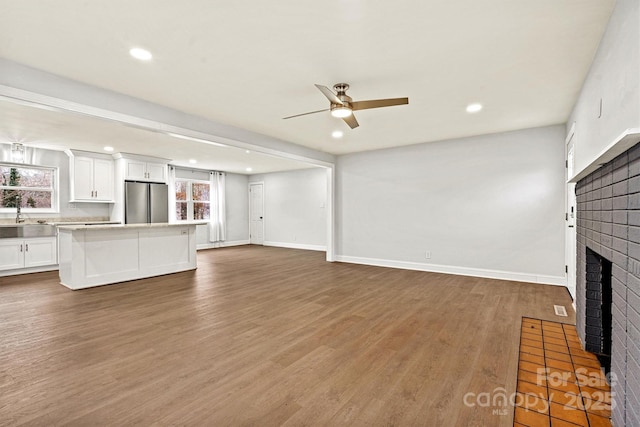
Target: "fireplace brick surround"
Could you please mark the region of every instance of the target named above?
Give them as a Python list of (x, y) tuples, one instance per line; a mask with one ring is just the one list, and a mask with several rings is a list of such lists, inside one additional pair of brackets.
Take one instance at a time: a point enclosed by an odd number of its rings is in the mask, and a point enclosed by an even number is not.
[(586, 316), (584, 345), (586, 350), (596, 354), (601, 364), (607, 374), (610, 370), (611, 342), (612, 325), (611, 327), (612, 291), (611, 281), (612, 277), (610, 261), (598, 255), (587, 247), (586, 252)]
[(612, 319), (611, 370), (614, 379), (611, 384), (614, 400), (612, 421), (615, 426), (640, 426), (640, 144), (639, 143), (576, 184), (577, 207), (577, 266), (576, 309), (577, 329), (581, 339), (586, 343), (587, 248), (611, 262), (612, 305), (611, 309)]

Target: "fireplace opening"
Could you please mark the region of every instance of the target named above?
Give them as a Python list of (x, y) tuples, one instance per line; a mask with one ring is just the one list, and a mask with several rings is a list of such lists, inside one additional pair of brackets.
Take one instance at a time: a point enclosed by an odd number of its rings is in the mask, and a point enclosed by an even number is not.
[(586, 308), (585, 313), (586, 317), (585, 332), (585, 349), (595, 354), (607, 374), (610, 372), (611, 362), (612, 318), (612, 262), (586, 247)]

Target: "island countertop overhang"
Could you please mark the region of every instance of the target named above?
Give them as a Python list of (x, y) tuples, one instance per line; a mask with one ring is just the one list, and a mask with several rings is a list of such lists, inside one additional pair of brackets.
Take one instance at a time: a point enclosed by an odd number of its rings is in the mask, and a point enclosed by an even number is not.
[(71, 225), (57, 225), (58, 230), (69, 230), (73, 231), (82, 230), (102, 230), (125, 229), (134, 229), (138, 228), (143, 229), (160, 228), (177, 227), (192, 226), (204, 224), (203, 222), (192, 222), (168, 223), (152, 223), (130, 224), (99, 224), (85, 225), (81, 224)]

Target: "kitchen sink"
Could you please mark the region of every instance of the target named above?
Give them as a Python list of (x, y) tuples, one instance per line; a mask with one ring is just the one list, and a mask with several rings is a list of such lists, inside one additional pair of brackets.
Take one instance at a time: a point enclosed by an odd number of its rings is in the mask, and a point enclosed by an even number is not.
[(0, 238), (11, 238), (34, 237), (48, 237), (57, 235), (55, 226), (46, 224), (17, 224), (15, 225), (0, 225)]

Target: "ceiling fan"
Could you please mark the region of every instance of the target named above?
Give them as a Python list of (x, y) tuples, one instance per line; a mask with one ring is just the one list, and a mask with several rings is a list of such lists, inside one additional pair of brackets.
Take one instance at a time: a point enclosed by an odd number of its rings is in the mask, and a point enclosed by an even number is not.
[(316, 84), (315, 85), (325, 96), (330, 102), (330, 108), (301, 114), (286, 117), (282, 119), (287, 119), (327, 111), (331, 111), (331, 115), (338, 118), (341, 118), (353, 129), (359, 126), (358, 122), (353, 114), (353, 111), (408, 104), (408, 97), (358, 101), (354, 101), (346, 93), (349, 87), (347, 83), (337, 83), (333, 87), (337, 93), (335, 93), (325, 86)]

